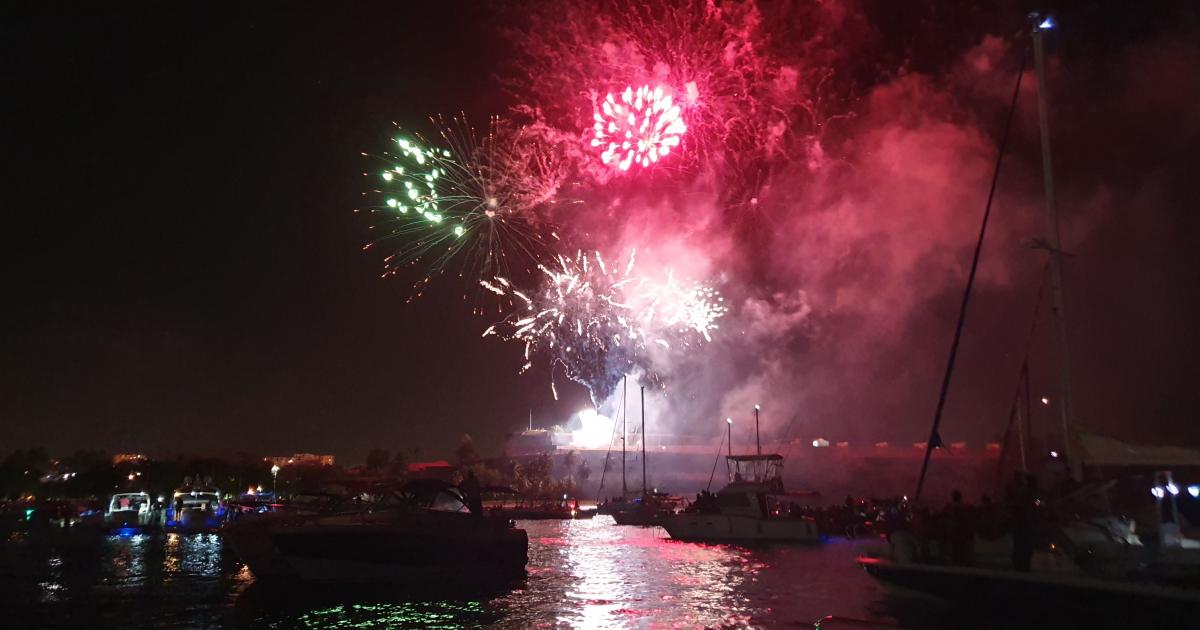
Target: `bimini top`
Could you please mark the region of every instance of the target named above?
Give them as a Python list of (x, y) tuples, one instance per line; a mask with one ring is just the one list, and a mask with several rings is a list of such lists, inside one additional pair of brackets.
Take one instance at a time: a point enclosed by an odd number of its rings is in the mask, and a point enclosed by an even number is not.
[(760, 455), (735, 455), (727, 456), (727, 460), (739, 462), (766, 461), (781, 461), (784, 459), (782, 455), (778, 454), (764, 454)]

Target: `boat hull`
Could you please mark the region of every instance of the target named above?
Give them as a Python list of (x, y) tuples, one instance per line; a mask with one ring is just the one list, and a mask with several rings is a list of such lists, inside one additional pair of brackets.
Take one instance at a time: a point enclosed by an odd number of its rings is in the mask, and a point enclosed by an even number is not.
[(619, 511), (615, 512), (611, 515), (617, 525), (630, 526), (640, 526), (647, 527), (660, 525), (662, 520), (670, 516), (669, 512), (640, 510), (635, 508), (627, 511)]
[(740, 542), (744, 543), (765, 542), (814, 543), (821, 541), (815, 520), (797, 518), (763, 519), (737, 515), (682, 513), (659, 519), (658, 524), (665, 528), (673, 539), (704, 542)]
[(1011, 570), (895, 562), (887, 558), (863, 556), (858, 559), (859, 565), (894, 594), (906, 596), (916, 594), (963, 606), (1004, 606), (1013, 602), (1052, 602), (1059, 607), (1095, 610), (1100, 604), (1118, 611), (1122, 609), (1141, 611), (1169, 609), (1183, 611), (1200, 612), (1200, 592), (1163, 586), (1101, 579), (1082, 574), (1049, 572), (1020, 572)]
[(253, 522), (229, 528), (227, 535), (234, 548), (257, 578), (291, 577), (314, 582), (353, 582), (376, 581), (421, 582), (432, 580), (461, 582), (488, 581), (522, 576), (527, 561), (528, 539), (524, 530), (509, 528), (507, 522), (459, 514), (449, 515), (432, 513), (398, 515), (381, 519), (372, 515), (327, 517), (305, 521)]

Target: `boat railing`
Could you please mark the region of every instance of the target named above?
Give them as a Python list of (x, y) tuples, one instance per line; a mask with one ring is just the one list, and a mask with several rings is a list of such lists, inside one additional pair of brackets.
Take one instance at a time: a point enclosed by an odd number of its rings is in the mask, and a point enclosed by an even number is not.
[(892, 620), (870, 619), (864, 619), (831, 615), (828, 615), (813, 623), (813, 629), (850, 627), (861, 628), (890, 628), (901, 627), (896, 621)]

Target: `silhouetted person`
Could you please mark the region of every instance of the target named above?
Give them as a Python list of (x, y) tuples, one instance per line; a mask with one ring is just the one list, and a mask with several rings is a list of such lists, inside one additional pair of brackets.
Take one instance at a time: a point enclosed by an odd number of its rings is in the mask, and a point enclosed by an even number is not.
[(1037, 485), (1036, 478), (1031, 475), (1027, 475), (1024, 483), (1019, 486), (1015, 493), (1013, 505), (1013, 550), (1012, 561), (1014, 569), (1024, 572), (1030, 571), (1035, 541), (1034, 528), (1035, 506)]
[(948, 514), (950, 522), (949, 532), (952, 562), (957, 565), (968, 565), (970, 561), (971, 551), (974, 535), (973, 516), (969, 507), (964, 505), (962, 501), (962, 493), (955, 489), (952, 493), (952, 499)]
[(473, 515), (477, 516), (483, 516), (483, 511), (480, 486), (472, 470), (468, 471), (467, 475), (459, 487), (462, 492), (468, 508)]
[(985, 494), (981, 498), (981, 502), (978, 510), (976, 514), (976, 530), (984, 537), (990, 540), (999, 536), (1000, 528), (1000, 516), (998, 512), (998, 508), (989, 495)]

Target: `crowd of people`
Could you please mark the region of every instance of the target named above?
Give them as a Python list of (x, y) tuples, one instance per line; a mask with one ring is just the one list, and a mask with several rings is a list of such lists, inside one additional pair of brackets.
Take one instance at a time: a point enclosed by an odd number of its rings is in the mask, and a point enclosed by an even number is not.
[(1038, 524), (1042, 518), (1038, 487), (1036, 477), (1017, 471), (1006, 487), (1002, 503), (997, 503), (988, 495), (983, 495), (978, 506), (965, 503), (961, 492), (956, 490), (951, 493), (950, 501), (939, 510), (925, 506), (899, 511), (891, 525), (889, 534), (902, 532), (915, 543), (916, 560), (929, 563), (947, 563), (966, 566), (974, 563), (976, 541), (995, 541), (1011, 534), (1011, 563), (1013, 568), (1022, 571), (1029, 571), (1035, 547), (1039, 541)]

